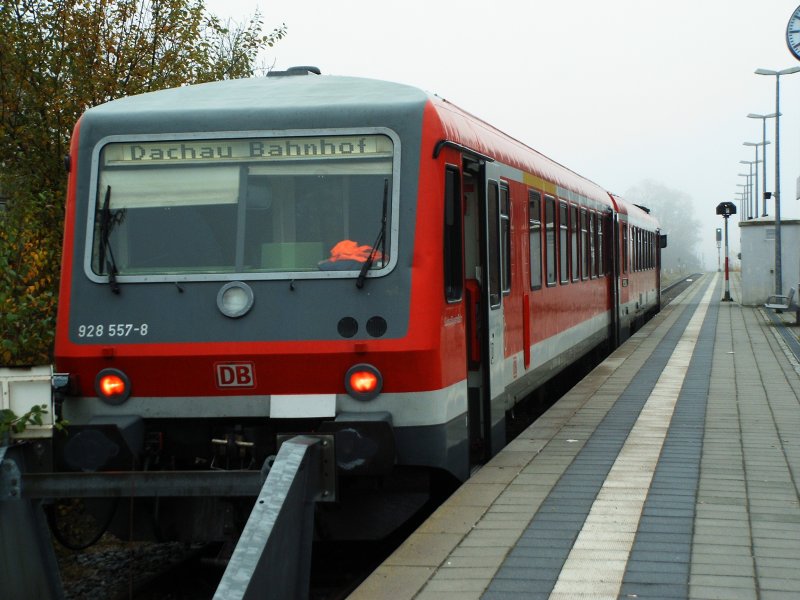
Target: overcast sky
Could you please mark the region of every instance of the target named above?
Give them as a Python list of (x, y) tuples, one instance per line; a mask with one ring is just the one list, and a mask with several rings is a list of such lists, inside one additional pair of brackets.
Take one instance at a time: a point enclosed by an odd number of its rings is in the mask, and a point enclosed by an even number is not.
[[(648, 179), (687, 193), (694, 199), (695, 215), (704, 222), (702, 255), (708, 268), (717, 267), (715, 229), (723, 225), (714, 208), (721, 202), (735, 200), (749, 168), (738, 161), (755, 159), (755, 151), (742, 143), (762, 141), (762, 120), (745, 118), (748, 113), (770, 114), (775, 111), (775, 77), (754, 75), (755, 68), (777, 70), (800, 65), (787, 49), (785, 38), (786, 23), (800, 0), (499, 0), (446, 2), (415, 0), (388, 3), (377, 0), (205, 0), (210, 12), (239, 22), (259, 8), (267, 31), (285, 22), (289, 35), (273, 47), (266, 60), (280, 70), (295, 65), (316, 65), (326, 74), (371, 77), (406, 83), (440, 95), (618, 195)], [(796, 181), (800, 172), (800, 73), (781, 77), (781, 218), (800, 218), (800, 203), (796, 199)], [(774, 187), (774, 120), (767, 120), (767, 190)], [(731, 221), (732, 249), (738, 249), (738, 227)], [(767, 213), (775, 214), (771, 201)]]

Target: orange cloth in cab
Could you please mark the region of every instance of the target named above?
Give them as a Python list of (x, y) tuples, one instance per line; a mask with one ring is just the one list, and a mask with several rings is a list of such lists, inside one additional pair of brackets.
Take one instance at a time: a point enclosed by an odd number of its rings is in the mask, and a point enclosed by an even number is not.
[[(365, 245), (358, 245), (357, 242), (350, 240), (343, 240), (338, 243), (331, 249), (329, 261), (333, 262), (345, 260), (354, 260), (360, 262), (365, 262), (369, 256), (372, 247)], [(381, 252), (376, 250), (374, 258), (379, 259), (382, 257)]]

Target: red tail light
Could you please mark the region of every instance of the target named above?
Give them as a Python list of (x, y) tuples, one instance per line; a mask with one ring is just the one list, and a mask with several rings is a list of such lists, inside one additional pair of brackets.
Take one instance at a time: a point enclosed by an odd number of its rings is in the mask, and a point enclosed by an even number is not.
[(349, 395), (355, 399), (360, 400), (370, 400), (374, 398), (381, 392), (382, 386), (382, 376), (379, 370), (371, 365), (362, 363), (355, 365), (348, 370), (345, 379), (345, 387)]
[(107, 403), (116, 405), (125, 402), (130, 395), (130, 382), (127, 376), (122, 371), (115, 369), (105, 369), (97, 374), (95, 381), (95, 390), (99, 398)]

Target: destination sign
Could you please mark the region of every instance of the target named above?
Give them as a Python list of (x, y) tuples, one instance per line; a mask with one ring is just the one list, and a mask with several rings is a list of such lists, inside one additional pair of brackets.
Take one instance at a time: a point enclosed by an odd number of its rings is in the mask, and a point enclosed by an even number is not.
[(382, 135), (367, 135), (363, 136), (331, 136), (276, 138), (258, 138), (231, 140), (200, 140), (157, 142), (135, 142), (113, 143), (106, 146), (102, 152), (104, 166), (163, 163), (192, 163), (214, 161), (264, 161), (333, 158), (372, 158), (392, 156), (393, 146), (390, 138)]

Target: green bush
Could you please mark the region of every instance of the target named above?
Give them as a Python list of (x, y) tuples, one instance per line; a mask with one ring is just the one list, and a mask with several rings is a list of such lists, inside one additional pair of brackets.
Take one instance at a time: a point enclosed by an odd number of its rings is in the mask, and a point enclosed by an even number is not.
[(51, 363), (52, 356), (61, 254), (62, 218), (61, 202), (56, 201), (51, 193), (19, 194), (8, 210), (0, 214), (0, 366), (22, 366)]

